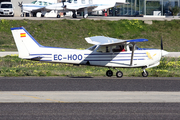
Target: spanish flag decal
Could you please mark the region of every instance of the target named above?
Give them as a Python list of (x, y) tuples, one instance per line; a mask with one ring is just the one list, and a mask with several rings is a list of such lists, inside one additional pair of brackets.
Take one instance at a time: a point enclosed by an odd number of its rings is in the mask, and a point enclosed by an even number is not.
[(20, 33), (20, 37), (26, 37), (26, 33)]

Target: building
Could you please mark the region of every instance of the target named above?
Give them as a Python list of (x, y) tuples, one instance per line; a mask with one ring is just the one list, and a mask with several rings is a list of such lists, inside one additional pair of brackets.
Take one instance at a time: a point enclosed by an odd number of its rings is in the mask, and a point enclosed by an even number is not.
[(170, 7), (180, 6), (180, 0), (127, 0), (127, 4), (121, 5), (122, 6), (117, 6), (114, 11), (115, 11), (113, 15), (114, 16), (134, 16), (138, 15), (155, 16), (163, 16), (172, 15), (172, 14), (169, 10)]
[[(121, 5), (111, 9), (108, 11), (109, 15), (114, 16), (134, 16), (141, 15), (158, 16), (162, 16), (171, 15), (171, 12), (169, 11), (169, 7), (180, 6), (180, 0), (127, 0), (127, 4)], [(18, 5), (20, 4), (17, 2), (29, 3), (36, 0), (18, 0), (20, 1), (14, 0), (0, 0), (0, 2), (7, 1), (12, 2), (14, 7), (15, 15), (16, 16), (20, 16), (21, 14), (21, 9)], [(62, 0), (56, 0), (59, 2)]]

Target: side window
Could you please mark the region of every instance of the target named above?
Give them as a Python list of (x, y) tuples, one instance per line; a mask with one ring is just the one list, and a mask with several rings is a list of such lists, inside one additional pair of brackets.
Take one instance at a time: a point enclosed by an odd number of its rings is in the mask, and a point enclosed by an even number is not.
[(100, 46), (97, 50), (97, 52), (106, 53), (110, 52), (110, 47), (108, 46)]
[(74, 0), (75, 5), (77, 2), (77, 0)]
[(84, 4), (85, 4), (85, 0), (81, 0), (81, 3)]
[(48, 3), (46, 2), (44, 2), (44, 4), (46, 7)]
[(38, 5), (40, 4), (38, 0), (35, 4)]
[(42, 5), (42, 1), (39, 1), (39, 5)]
[(89, 0), (89, 4), (93, 4), (93, 0)]
[(127, 49), (126, 45), (114, 45), (116, 46), (112, 46), (112, 52), (123, 52), (127, 51)]

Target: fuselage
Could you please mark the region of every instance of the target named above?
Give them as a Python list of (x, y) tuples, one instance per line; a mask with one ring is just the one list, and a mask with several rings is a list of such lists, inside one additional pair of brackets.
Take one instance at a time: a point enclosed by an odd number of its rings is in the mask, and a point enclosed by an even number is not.
[(47, 6), (55, 4), (53, 2), (41, 1), (33, 1), (33, 2), (25, 4), (22, 4), (23, 12), (30, 12), (34, 10), (42, 8)]
[(50, 48), (45, 47), (41, 47), (38, 51), (43, 51), (38, 53), (37, 54), (37, 50), (33, 52), (33, 50), (30, 55), (31, 56), (38, 55), (43, 57), (40, 60), (40, 61), (51, 62), (76, 64), (85, 65), (101, 66), (112, 67), (152, 67), (154, 64), (155, 66), (159, 65), (159, 62), (161, 58), (161, 50), (155, 49), (148, 49), (146, 50), (138, 49), (134, 51), (133, 63), (134, 64), (130, 65), (131, 59), (132, 51), (128, 50), (123, 52), (112, 52), (114, 51), (104, 52), (98, 51), (100, 48), (101, 47), (97, 45), (93, 50), (86, 49), (86, 50), (69, 49), (63, 48), (58, 48), (48, 47)]

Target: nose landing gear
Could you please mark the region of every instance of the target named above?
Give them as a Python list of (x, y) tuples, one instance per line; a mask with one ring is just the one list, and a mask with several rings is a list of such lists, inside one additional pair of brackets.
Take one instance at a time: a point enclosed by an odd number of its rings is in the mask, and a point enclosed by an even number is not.
[(142, 75), (143, 77), (147, 77), (148, 76), (148, 72), (145, 70), (143, 70)]

